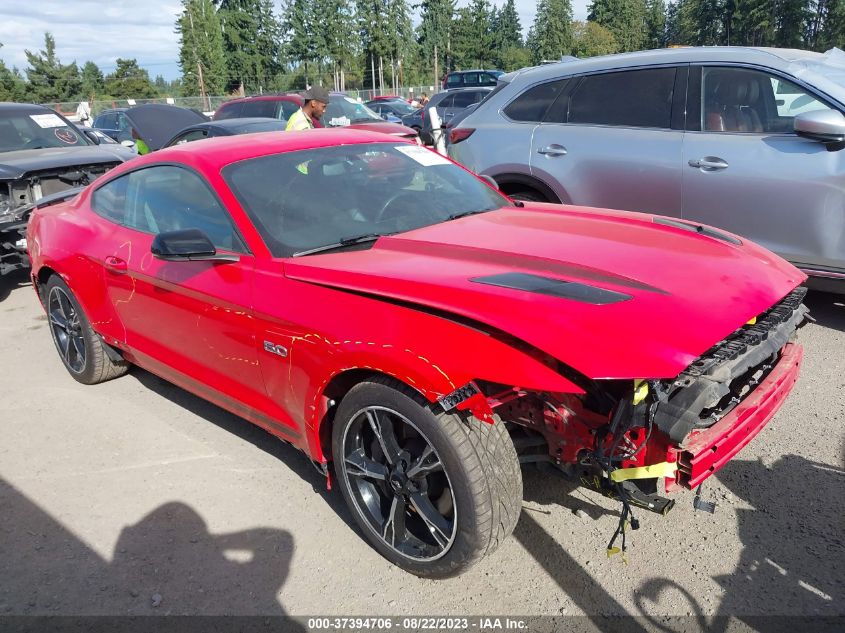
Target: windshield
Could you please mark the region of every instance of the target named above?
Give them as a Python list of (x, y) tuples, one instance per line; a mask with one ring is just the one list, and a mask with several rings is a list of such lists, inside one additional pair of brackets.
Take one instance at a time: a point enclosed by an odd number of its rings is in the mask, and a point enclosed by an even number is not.
[(13, 110), (11, 111), (0, 111), (0, 152), (6, 152), (18, 150), (50, 148), (59, 147), (82, 146), (90, 144), (78, 130), (69, 122), (52, 111), (44, 110)]
[(321, 121), (326, 127), (336, 127), (347, 126), (354, 123), (369, 122), (376, 122), (383, 123), (384, 121), (378, 114), (366, 106), (349, 97), (335, 95), (330, 97), (330, 102), (327, 106)]
[(223, 176), (275, 257), (288, 257), (326, 246), (352, 247), (361, 236), (374, 237), (406, 231), (446, 221), (458, 215), (487, 211), (511, 205), (508, 200), (466, 171), (439, 154), (413, 144), (367, 143), (314, 149), (283, 153), (241, 161), (223, 169)]

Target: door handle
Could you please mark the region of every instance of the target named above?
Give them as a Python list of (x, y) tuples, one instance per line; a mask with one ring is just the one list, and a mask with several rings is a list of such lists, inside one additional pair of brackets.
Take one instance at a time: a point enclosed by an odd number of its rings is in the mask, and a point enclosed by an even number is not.
[(539, 154), (554, 157), (562, 156), (567, 154), (567, 150), (563, 146), (556, 144), (552, 144), (537, 150)]
[(118, 274), (123, 274), (127, 273), (127, 265), (126, 261), (114, 256), (107, 256), (104, 261), (105, 268), (111, 272)]
[(729, 166), (727, 162), (718, 157), (710, 156), (706, 156), (700, 159), (692, 159), (688, 161), (689, 167), (699, 168), (705, 171), (716, 171), (725, 169)]

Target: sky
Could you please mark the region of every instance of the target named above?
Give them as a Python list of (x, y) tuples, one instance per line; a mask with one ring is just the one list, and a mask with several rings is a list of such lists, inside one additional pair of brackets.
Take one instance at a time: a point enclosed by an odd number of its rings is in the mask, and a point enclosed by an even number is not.
[[(141, 67), (147, 69), (151, 78), (161, 75), (167, 80), (178, 78), (181, 74), (178, 64), (178, 36), (174, 30), (175, 20), (182, 7), (178, 0), (24, 0), (0, 0), (0, 57), (9, 68), (16, 66), (23, 72), (28, 66), (24, 50), (38, 51), (44, 48), (44, 33), (50, 31), (55, 38), (57, 56), (62, 63), (94, 61), (106, 75), (115, 69), (117, 58), (135, 58)], [(536, 9), (536, 0), (515, 0), (525, 34), (533, 22)], [(585, 20), (588, 0), (572, 0), (574, 19)], [(505, 0), (490, 0), (500, 7)], [(465, 6), (468, 0), (459, 0), (458, 6)], [(277, 16), (282, 2), (277, 1)]]

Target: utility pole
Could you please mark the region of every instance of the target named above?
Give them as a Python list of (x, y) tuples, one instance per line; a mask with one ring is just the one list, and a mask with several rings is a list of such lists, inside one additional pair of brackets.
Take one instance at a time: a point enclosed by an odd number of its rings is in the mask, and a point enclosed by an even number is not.
[(197, 63), (198, 71), (198, 77), (201, 97), (203, 105), (206, 111), (210, 110), (210, 104), (207, 97), (205, 89), (201, 63), (198, 59)]
[(434, 46), (434, 80), (435, 90), (437, 89), (438, 83), (438, 48), (436, 43)]

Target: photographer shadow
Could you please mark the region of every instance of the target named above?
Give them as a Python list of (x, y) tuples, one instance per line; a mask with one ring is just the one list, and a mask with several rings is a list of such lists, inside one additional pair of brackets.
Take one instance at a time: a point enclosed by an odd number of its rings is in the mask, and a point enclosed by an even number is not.
[(132, 525), (125, 526), (119, 535), (110, 560), (104, 559), (66, 527), (10, 484), (0, 479), (0, 504), (4, 509), (0, 522), (0, 565), (4, 577), (14, 582), (0, 583), (0, 611), (6, 616), (59, 615), (67, 616), (216, 615), (287, 615), (278, 598), (288, 575), (294, 548), (293, 537), (289, 532), (271, 528), (258, 528), (226, 533), (211, 533), (202, 517), (186, 503), (172, 502), (161, 505)]

